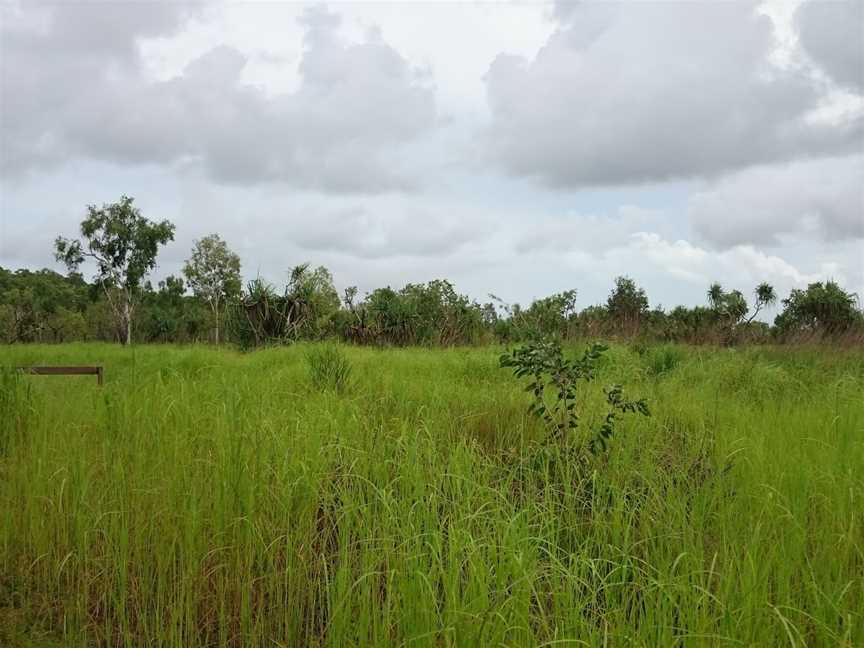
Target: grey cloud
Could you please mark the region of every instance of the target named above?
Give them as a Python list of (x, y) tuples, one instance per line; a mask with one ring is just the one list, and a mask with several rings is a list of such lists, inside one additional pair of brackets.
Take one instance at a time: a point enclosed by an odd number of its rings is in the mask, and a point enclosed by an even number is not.
[(567, 8), (558, 12), (560, 26), (533, 60), (501, 54), (492, 64), (485, 78), (492, 121), (484, 140), (486, 153), (512, 174), (534, 177), (551, 186), (566, 187), (626, 184), (719, 174), (750, 165), (859, 148), (863, 127), (860, 116), (844, 123), (819, 123), (806, 118), (822, 99), (819, 88), (807, 76), (777, 69), (768, 63), (775, 44), (772, 21), (747, 3), (631, 3), (611, 6), (595, 3), (561, 5)]
[[(175, 29), (185, 19), (181, 13), (144, 21), (137, 32), (130, 26), (137, 23), (123, 12), (136, 4), (111, 5), (109, 22), (118, 21), (125, 36), (99, 55), (81, 45), (81, 33), (91, 33), (94, 25), (71, 9), (70, 36), (58, 36), (63, 30), (55, 13), (46, 32), (18, 29), (11, 39), (3, 35), (3, 54), (6, 62), (14, 60), (15, 74), (4, 74), (3, 95), (21, 98), (5, 100), (1, 128), (4, 147), (3, 169), (6, 175), (80, 156), (120, 163), (199, 163), (219, 182), (246, 184), (268, 181), (335, 192), (370, 192), (412, 188), (414, 180), (400, 172), (396, 163), (402, 147), (436, 124), (434, 89), (417, 81), (409, 62), (380, 39), (345, 45), (337, 36), (338, 17), (321, 9), (307, 11), (302, 19), (306, 33), (297, 92), (272, 97), (240, 79), (247, 58), (236, 49), (220, 46), (188, 64), (181, 76), (165, 81), (151, 81), (142, 76), (137, 55), (120, 44)], [(57, 55), (43, 59), (38, 49), (50, 41)]]
[(47, 25), (49, 37), (42, 40), (41, 45), (52, 49), (65, 56), (71, 53), (84, 53), (90, 56), (109, 56), (113, 58), (125, 58), (131, 62), (137, 60), (137, 40), (141, 38), (167, 36), (177, 32), (189, 17), (200, 12), (202, 8), (201, 3), (145, 1), (141, 2), (127, 2), (123, 0), (107, 2), (36, 2), (35, 6), (48, 8)]
[(859, 0), (824, 2), (811, 1), (802, 5), (795, 14), (801, 43), (808, 54), (827, 74), (839, 84), (859, 93), (864, 89), (864, 4)]
[(696, 231), (715, 246), (728, 247), (743, 243), (778, 244), (781, 236), (788, 235), (809, 239), (815, 238), (830, 241), (864, 238), (864, 155), (854, 155), (748, 169), (721, 179), (691, 198), (688, 212)]
[(94, 97), (115, 85), (118, 78), (136, 79), (141, 71), (137, 45), (139, 38), (172, 35), (201, 7), (172, 3), (58, 3), (27, 2), (0, 5), (0, 166), (3, 175), (25, 171), (32, 167), (56, 164), (69, 154), (64, 129), (70, 113), (79, 101)]
[(296, 244), (308, 250), (333, 252), (368, 259), (382, 259), (396, 256), (413, 257), (434, 257), (441, 258), (457, 252), (488, 234), (490, 223), (474, 214), (474, 218), (466, 219), (426, 211), (415, 207), (399, 212), (361, 207), (354, 207), (316, 213), (314, 217), (314, 227), (300, 229), (294, 239)]
[(662, 232), (669, 229), (670, 215), (662, 210), (651, 210), (624, 204), (614, 212), (585, 214), (576, 213), (548, 218), (539, 218), (523, 223), (520, 228), (515, 228), (513, 249), (517, 254), (582, 253), (594, 254), (619, 246), (635, 232), (641, 231)]

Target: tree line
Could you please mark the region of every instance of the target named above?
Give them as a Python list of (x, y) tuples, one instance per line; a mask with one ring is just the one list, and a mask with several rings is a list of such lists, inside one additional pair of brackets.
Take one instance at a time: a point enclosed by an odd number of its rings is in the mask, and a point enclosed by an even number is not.
[[(445, 280), (378, 288), (359, 298), (357, 287), (349, 287), (339, 296), (329, 270), (304, 264), (294, 267), (282, 289), (258, 277), (243, 287), (240, 259), (216, 233), (195, 241), (180, 277), (170, 276), (155, 286), (147, 277), (155, 267), (159, 249), (174, 238), (175, 226), (168, 221), (154, 222), (145, 218), (129, 196), (114, 203), (88, 207), (77, 239), (56, 238), (54, 256), (68, 268), (66, 276), (51, 270), (0, 269), (0, 343), (95, 341), (133, 342), (230, 342), (244, 348), (302, 340), (334, 338), (357, 344), (420, 345), (451, 345), (517, 341), (539, 336), (566, 338), (603, 336), (720, 344), (780, 342), (805, 339), (864, 341), (864, 318), (856, 296), (832, 281), (812, 283), (780, 300), (781, 311), (772, 325), (756, 320), (758, 314), (779, 301), (773, 286), (761, 282), (749, 297), (715, 283), (707, 288), (705, 306), (650, 309), (646, 292), (629, 277), (617, 277), (605, 303), (577, 310), (575, 289), (535, 300), (526, 307), (507, 303), (492, 294), (484, 304), (470, 299)], [(79, 270), (87, 260), (96, 265), (96, 273), (89, 281)]]

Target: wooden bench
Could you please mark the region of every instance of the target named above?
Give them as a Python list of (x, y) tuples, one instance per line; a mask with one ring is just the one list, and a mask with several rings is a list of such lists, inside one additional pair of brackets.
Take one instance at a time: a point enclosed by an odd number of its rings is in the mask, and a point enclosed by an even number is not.
[(103, 385), (103, 366), (30, 366), (28, 367), (18, 367), (18, 370), (26, 374), (39, 375), (97, 375), (97, 380), (99, 386)]

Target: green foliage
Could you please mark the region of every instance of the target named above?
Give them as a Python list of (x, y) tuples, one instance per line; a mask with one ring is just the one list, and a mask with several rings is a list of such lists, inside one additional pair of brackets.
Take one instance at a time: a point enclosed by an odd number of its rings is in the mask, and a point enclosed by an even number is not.
[(71, 314), (82, 310), (88, 299), (87, 287), (81, 276), (73, 273), (66, 277), (47, 269), (36, 271), (21, 269), (13, 273), (0, 268), (0, 341), (13, 342), (62, 341), (69, 338), (62, 335), (62, 329), (72, 327)]
[(245, 349), (271, 344), (323, 338), (329, 333), (332, 319), (338, 310), (340, 303), (329, 271), (323, 266), (311, 271), (308, 264), (302, 264), (292, 269), (289, 282), (283, 294), (279, 295), (273, 285), (259, 278), (250, 282), (238, 300), (229, 306), (227, 322), (229, 337)]
[(357, 305), (353, 303), (354, 294), (347, 302), (350, 315), (343, 323), (342, 335), (345, 339), (355, 342), (402, 345), (440, 345), (469, 344), (479, 341), (484, 327), (483, 312), (480, 306), (457, 292), (448, 280), (436, 280), (423, 284), (408, 284), (398, 291), (389, 287), (377, 289), (370, 293), (363, 302)]
[(208, 306), (193, 298), (187, 297), (183, 279), (169, 275), (164, 281), (159, 282), (158, 290), (153, 290), (149, 282), (145, 286), (141, 307), (139, 329), (142, 337), (149, 342), (188, 342), (206, 338), (209, 330), (213, 327), (213, 315)]
[(290, 305), (288, 315), (288, 336), (292, 339), (319, 339), (328, 333), (330, 321), (341, 305), (330, 271), (324, 265), (311, 270), (309, 264), (301, 264), (292, 269), (289, 283), (286, 289), (285, 299)]
[(99, 299), (89, 304), (84, 312), (84, 316), (87, 326), (87, 334), (85, 338), (89, 340), (108, 341), (115, 342), (122, 339), (123, 331), (119, 327), (110, 306), (107, 301), (103, 299)]
[(607, 450), (608, 444), (614, 433), (616, 422), (619, 416), (629, 413), (638, 413), (644, 416), (651, 416), (646, 399), (630, 400), (625, 398), (623, 394), (623, 386), (616, 384), (604, 390), (608, 406), (608, 411), (598, 431), (590, 440), (588, 446), (591, 453), (596, 455)]
[(649, 305), (647, 296), (644, 290), (636, 285), (635, 281), (625, 276), (620, 276), (615, 279), (615, 285), (607, 300), (606, 308), (609, 316), (615, 321), (618, 326), (626, 330), (633, 330), (638, 329), (640, 321), (647, 313)]
[(646, 366), (649, 375), (656, 376), (660, 376), (674, 370), (680, 363), (683, 357), (682, 351), (674, 345), (666, 344), (646, 351), (647, 361)]
[(856, 295), (845, 291), (833, 281), (811, 283), (806, 290), (793, 289), (789, 297), (782, 300), (783, 310), (775, 320), (775, 324), (781, 333), (786, 334), (796, 332), (819, 332), (831, 335), (844, 332), (856, 323), (862, 321), (861, 313), (856, 309)]
[(139, 292), (146, 275), (155, 268), (158, 249), (174, 238), (175, 226), (166, 220), (156, 223), (145, 219), (133, 204), (134, 198), (122, 196), (120, 201), (102, 206), (88, 205), (86, 218), (81, 222), (80, 230), (83, 240), (70, 240), (59, 236), (55, 241), (55, 257), (72, 271), (77, 270), (84, 261), (89, 259), (95, 262), (97, 267), (96, 281), (104, 288), (105, 294), (118, 322), (118, 327), (126, 332), (122, 339), (125, 344), (131, 343), (133, 318)]
[(183, 271), (194, 294), (209, 305), (213, 313), (215, 341), (218, 345), (220, 334), (220, 319), (226, 303), (238, 297), (241, 291), (240, 258), (228, 248), (226, 243), (215, 233), (194, 242), (192, 253), (184, 266)]
[[(528, 409), (529, 413), (543, 419), (552, 441), (566, 440), (578, 427), (580, 412), (578, 388), (580, 382), (591, 382), (595, 378), (597, 364), (608, 347), (601, 344), (594, 344), (586, 350), (580, 358), (574, 360), (566, 359), (557, 340), (537, 339), (500, 356), (499, 363), (502, 368), (511, 368), (516, 378), (529, 378), (525, 391), (532, 393), (533, 400)], [(645, 400), (632, 401), (625, 399), (621, 385), (613, 385), (605, 390), (609, 409), (596, 435), (588, 441), (588, 449), (593, 454), (606, 450), (608, 442), (613, 433), (617, 417), (628, 412), (638, 412), (648, 417), (649, 413)], [(551, 390), (551, 400), (548, 395)]]
[(566, 291), (533, 301), (526, 310), (517, 303), (511, 306), (493, 295), (491, 297), (499, 303), (508, 317), (508, 321), (498, 328), (499, 337), (509, 341), (527, 340), (541, 336), (563, 338), (569, 337), (575, 330), (576, 318), (576, 305), (577, 292), (574, 288)]
[(731, 327), (743, 320), (749, 310), (749, 307), (741, 291), (735, 290), (728, 292), (724, 291), (720, 284), (714, 283), (710, 287), (707, 293), (710, 307), (720, 323), (727, 327)]
[(588, 337), (594, 337), (613, 333), (609, 329), (610, 318), (606, 306), (602, 305), (593, 305), (585, 308), (578, 315), (577, 319), (579, 332)]
[(314, 347), (305, 355), (309, 371), (309, 378), (317, 390), (331, 390), (337, 393), (344, 393), (350, 387), (352, 368), (349, 360), (343, 351), (338, 346), (330, 344), (326, 344)]
[(10, 367), (0, 366), (0, 458), (4, 457), (9, 451), (14, 440), (22, 434), (27, 421), (32, 412), (31, 398), (32, 399), (30, 386), (24, 381), (20, 372)]
[(86, 335), (87, 325), (85, 318), (81, 312), (69, 310), (63, 306), (58, 306), (56, 311), (45, 319), (45, 325), (50, 330), (53, 342), (65, 342), (84, 339)]
[[(492, 301), (481, 304), (458, 292), (450, 281), (442, 280), (375, 289), (360, 300), (356, 286), (348, 287), (341, 302), (329, 270), (304, 263), (292, 269), (283, 292), (259, 278), (237, 293), (235, 258), (215, 234), (198, 242), (200, 256), (193, 272), (191, 258), (184, 271), (199, 283), (190, 296), (181, 278), (167, 277), (155, 291), (147, 281), (134, 295), (134, 309), (141, 339), (152, 342), (196, 342), (206, 340), (212, 332), (246, 349), (277, 343), (334, 338), (357, 344), (392, 345), (469, 345), (497, 341), (503, 343), (520, 342), (543, 336), (563, 340), (601, 338), (638, 338), (644, 343), (671, 342), (726, 345), (817, 340), (855, 344), (864, 339), (864, 321), (854, 296), (830, 282), (791, 292), (773, 327), (754, 318), (778, 299), (772, 285), (763, 282), (755, 288), (752, 311), (742, 293), (714, 283), (708, 291), (708, 306), (648, 309), (648, 296), (630, 277), (618, 277), (605, 305), (589, 305), (577, 313), (575, 289), (535, 300), (526, 308), (508, 304), (491, 294)], [(110, 282), (87, 283), (77, 272), (64, 277), (50, 270), (13, 272), (0, 268), (0, 342), (64, 342), (74, 340), (125, 340), (130, 330), (123, 309), (128, 292)], [(214, 270), (217, 282), (226, 281), (217, 300), (209, 300), (213, 284), (203, 285), (203, 267), (219, 266), (224, 260), (225, 272)]]
[(754, 289), (755, 307), (748, 318), (747, 315), (750, 311), (747, 301), (739, 290), (725, 291), (719, 283), (712, 284), (707, 291), (708, 307), (696, 306), (691, 308), (680, 306), (674, 308), (667, 314), (652, 311), (649, 315), (650, 327), (657, 338), (669, 341), (685, 341), (691, 343), (715, 343), (729, 345), (744, 342), (756, 343), (769, 341), (768, 331), (763, 323), (754, 321), (755, 317), (765, 308), (776, 302), (776, 293), (771, 285), (763, 282)]
[(777, 300), (777, 296), (773, 286), (764, 281), (758, 285), (754, 291), (755, 303), (755, 307), (753, 312), (747, 322), (748, 324), (753, 321), (760, 311), (775, 304)]
[(146, 275), (154, 268), (159, 246), (173, 240), (175, 226), (166, 220), (156, 223), (149, 221), (142, 216), (139, 209), (133, 206), (134, 199), (124, 195), (117, 203), (104, 204), (100, 209), (93, 205), (87, 205), (88, 216), (81, 222), (80, 231), (85, 242), (58, 237), (55, 242), (56, 258), (74, 271), (88, 258), (96, 262), (98, 270), (97, 278), (101, 282), (108, 282), (128, 290), (137, 289)]
[(271, 284), (260, 278), (256, 278), (248, 284), (246, 289), (237, 301), (230, 306), (226, 320), (226, 326), (229, 337), (243, 349), (248, 349), (285, 340), (290, 313), (290, 305), (284, 297), (279, 295)]
[(17, 341), (17, 325), (15, 311), (12, 305), (6, 304), (0, 304), (0, 344), (10, 344)]

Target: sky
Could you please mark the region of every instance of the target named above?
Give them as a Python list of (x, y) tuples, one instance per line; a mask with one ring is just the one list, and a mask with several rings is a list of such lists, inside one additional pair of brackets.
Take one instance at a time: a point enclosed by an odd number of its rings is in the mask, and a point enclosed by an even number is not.
[(481, 302), (490, 292), (513, 304), (576, 287), (578, 308), (604, 301), (616, 276), (629, 275), (645, 288), (653, 305), (702, 304), (710, 282), (750, 294), (758, 282), (770, 281), (780, 293), (832, 278), (864, 298), (864, 2), (632, 2), (626, 3), (348, 2), (321, 4), (274, 2), (0, 2), (0, 266), (62, 269), (52, 257), (55, 236), (75, 236), (88, 204), (100, 205), (130, 194), (148, 219), (173, 221), (177, 237), (160, 254), (155, 279), (179, 272), (195, 240), (217, 231), (241, 257), (245, 279), (260, 276), (282, 285), (291, 266), (306, 262), (329, 267), (339, 289), (355, 284), (363, 291), (444, 277)]

